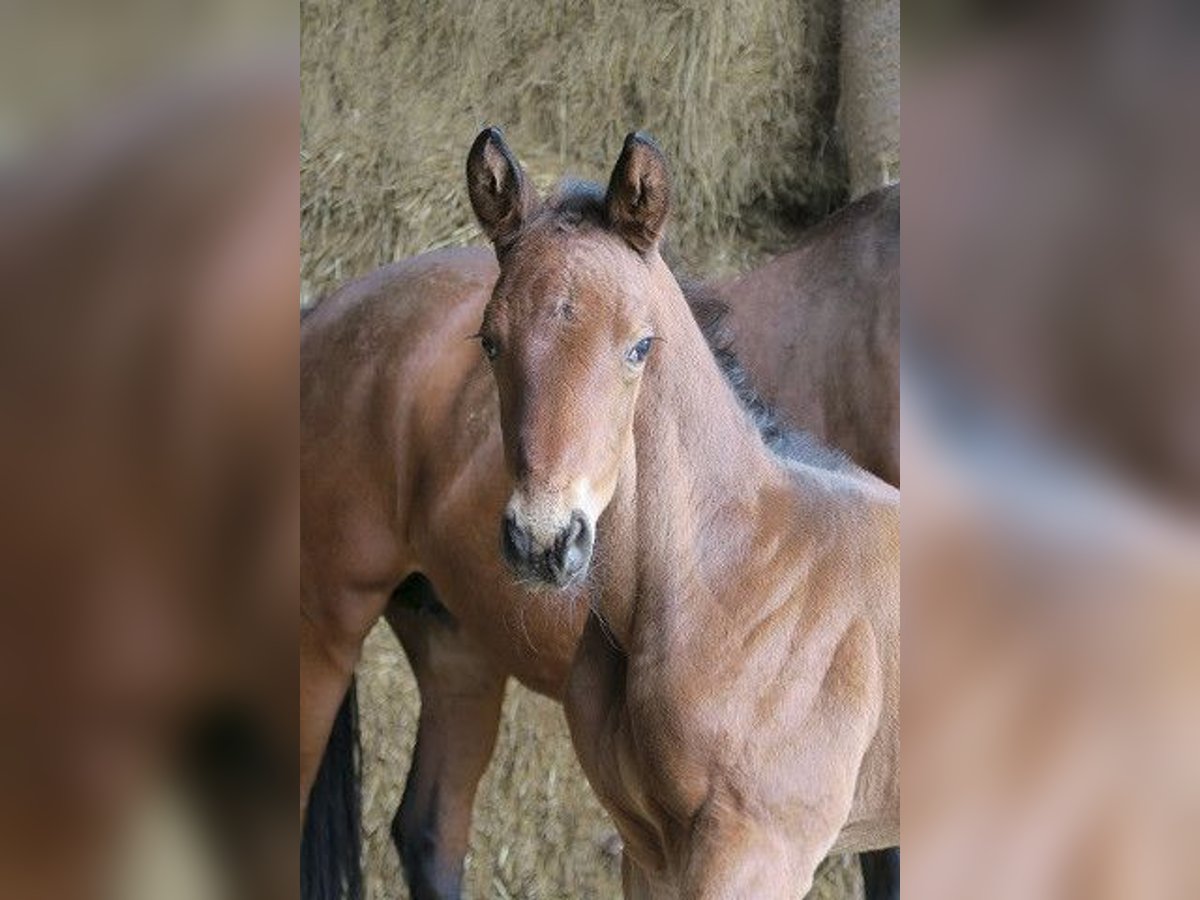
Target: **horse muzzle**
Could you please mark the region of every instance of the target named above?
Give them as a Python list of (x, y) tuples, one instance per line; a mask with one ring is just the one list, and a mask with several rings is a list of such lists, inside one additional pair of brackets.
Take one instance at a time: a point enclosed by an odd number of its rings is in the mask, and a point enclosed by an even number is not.
[(504, 515), (501, 530), (501, 547), (505, 559), (520, 578), (534, 580), (559, 588), (564, 588), (581, 581), (586, 574), (591, 560), (594, 543), (594, 530), (588, 517), (578, 509), (571, 513), (567, 522), (555, 530), (540, 529), (536, 530), (511, 510)]

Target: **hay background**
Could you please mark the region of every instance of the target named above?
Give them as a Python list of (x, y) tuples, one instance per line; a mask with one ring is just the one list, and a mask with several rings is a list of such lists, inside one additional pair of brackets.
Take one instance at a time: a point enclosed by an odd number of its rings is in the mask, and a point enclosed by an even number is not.
[(900, 40), (901, 0), (844, 0), (842, 5), (841, 34), (839, 120), (845, 139), (852, 196), (856, 198), (882, 185), (900, 180)]
[(463, 169), (466, 151), (483, 124), (499, 124), (535, 181), (544, 186), (564, 174), (606, 180), (628, 130), (645, 129), (655, 136), (669, 156), (677, 191), (671, 234), (674, 248), (696, 275), (730, 272), (789, 245), (800, 228), (844, 203), (847, 187), (846, 165), (835, 128), (838, 69), (831, 47), (840, 25), (836, 0), (686, 0), (649, 4), (636, 0), (560, 3), (448, 0), (301, 0), (302, 151), (302, 288), (305, 300), (318, 297), (347, 278), (430, 248), (471, 242), (478, 234), (466, 197)]
[[(653, 133), (671, 159), (676, 199), (669, 235), (672, 251), (693, 275), (710, 277), (743, 270), (792, 244), (802, 229), (844, 203), (851, 185), (839, 127), (839, 40), (844, 16), (840, 0), (697, 0), (540, 3), (517, 0), (301, 0), (302, 156), (302, 303), (311, 302), (348, 279), (423, 250), (479, 241), (464, 187), (463, 164), (468, 147), (483, 124), (500, 124), (540, 190), (567, 174), (605, 181), (627, 131), (639, 128)], [(619, 863), (602, 849), (612, 831), (577, 766), (559, 706), (512, 684), (508, 694), (496, 753), (478, 794), (466, 879), (466, 896), (506, 898), (619, 897)], [(364, 863), (369, 897), (384, 900), (407, 896), (389, 833), (412, 751), (419, 701), (414, 680), (397, 642), (382, 622), (368, 639), (359, 672), (364, 754)], [(854, 860), (840, 857), (825, 867), (811, 895), (826, 900), (860, 896), (861, 882)], [(840, 119), (866, 129), (868, 123), (842, 107)]]

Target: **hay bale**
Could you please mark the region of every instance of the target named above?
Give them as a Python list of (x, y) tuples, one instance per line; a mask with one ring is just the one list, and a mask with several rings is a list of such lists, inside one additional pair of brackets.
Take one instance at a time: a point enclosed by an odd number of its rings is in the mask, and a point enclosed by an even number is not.
[(841, 83), (840, 121), (848, 162), (852, 198), (900, 179), (900, 0), (844, 0), (842, 10)]
[(827, 152), (830, 120), (818, 107), (830, 90), (817, 59), (830, 25), (826, 0), (687, 0), (651, 5), (629, 0), (590, 4), (541, 4), (512, 0), (480, 4), (439, 0), (368, 0), (352, 3), (302, 0), (302, 239), (305, 294), (318, 295), (351, 276), (428, 248), (468, 242), (478, 236), (462, 182), (465, 152), (483, 124), (501, 124), (535, 180), (545, 183), (563, 173), (606, 179), (627, 130), (646, 129), (660, 141), (672, 162), (679, 197), (671, 231), (674, 249), (693, 270), (707, 275), (740, 267), (760, 249), (780, 250), (805, 221), (822, 215), (844, 194), (845, 178), (836, 156)]

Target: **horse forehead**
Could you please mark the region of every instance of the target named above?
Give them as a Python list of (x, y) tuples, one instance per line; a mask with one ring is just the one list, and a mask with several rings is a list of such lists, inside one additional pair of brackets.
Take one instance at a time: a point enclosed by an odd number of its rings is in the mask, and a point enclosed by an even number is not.
[(505, 281), (506, 293), (536, 306), (548, 302), (571, 302), (593, 304), (614, 304), (639, 292), (644, 275), (632, 259), (628, 259), (600, 233), (589, 232), (561, 233), (555, 232), (536, 234), (519, 252)]

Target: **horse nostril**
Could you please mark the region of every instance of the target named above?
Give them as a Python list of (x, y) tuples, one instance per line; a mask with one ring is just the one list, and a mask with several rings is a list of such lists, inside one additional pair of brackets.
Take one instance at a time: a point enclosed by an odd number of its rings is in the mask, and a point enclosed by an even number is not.
[(572, 514), (570, 537), (571, 543), (582, 544), (586, 544), (590, 539), (590, 529), (586, 518), (579, 511)]
[(575, 512), (572, 516), (571, 522), (564, 535), (561, 568), (564, 574), (571, 575), (575, 574), (581, 570), (587, 562), (590, 554), (592, 541), (591, 529), (586, 518), (580, 512)]
[(528, 559), (529, 538), (517, 524), (515, 518), (511, 515), (506, 515), (503, 520), (502, 531), (502, 548), (505, 555), (508, 559), (514, 561)]

